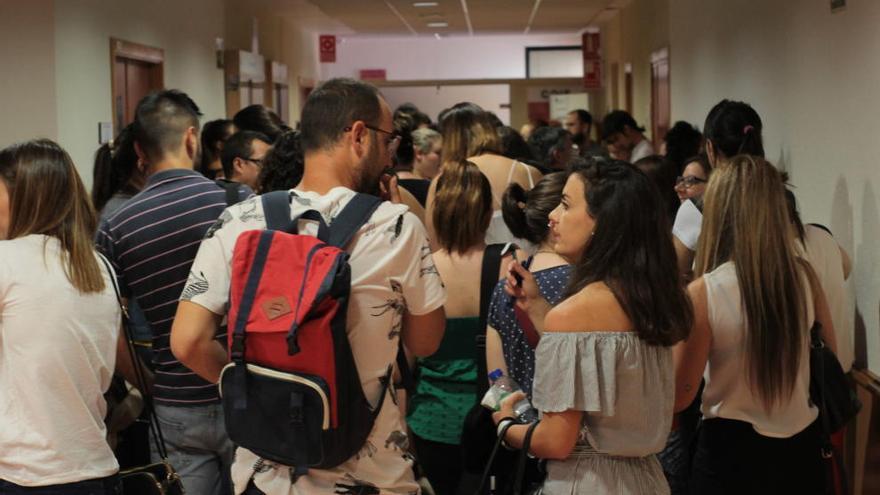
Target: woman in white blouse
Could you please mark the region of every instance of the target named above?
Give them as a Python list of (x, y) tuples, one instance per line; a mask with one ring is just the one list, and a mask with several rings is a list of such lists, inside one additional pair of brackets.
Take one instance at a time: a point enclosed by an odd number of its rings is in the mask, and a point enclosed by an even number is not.
[[(107, 410), (103, 395), (109, 385), (117, 360), (121, 314), (108, 273), (92, 246), (97, 219), (82, 183), (68, 154), (51, 140), (38, 140), (8, 147), (0, 152), (0, 493), (67, 493), (118, 494), (118, 464), (105, 439), (104, 415)], [(121, 345), (120, 368), (131, 369), (128, 354)]]
[(816, 408), (810, 400), (809, 335), (814, 321), (821, 323), (826, 344), (835, 349), (834, 329), (825, 299), (807, 262), (797, 259), (780, 172), (761, 158), (740, 154), (714, 171), (705, 194), (703, 229), (697, 249), (695, 274), (698, 278), (688, 287), (695, 309), (695, 323), (690, 338), (675, 349), (677, 378), (676, 409), (684, 408), (692, 401), (702, 378), (706, 379), (702, 399), (703, 424), (699, 432), (690, 483), (691, 494), (824, 493), (824, 481)]

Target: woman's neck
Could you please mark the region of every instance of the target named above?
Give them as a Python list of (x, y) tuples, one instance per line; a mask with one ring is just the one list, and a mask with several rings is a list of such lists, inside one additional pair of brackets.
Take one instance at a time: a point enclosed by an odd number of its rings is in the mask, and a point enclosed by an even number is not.
[(441, 252), (450, 258), (469, 258), (477, 254), (484, 252), (486, 248), (486, 244), (487, 243), (483, 242), (472, 246), (468, 248), (464, 251), (448, 251), (445, 249), (441, 249), (440, 252)]

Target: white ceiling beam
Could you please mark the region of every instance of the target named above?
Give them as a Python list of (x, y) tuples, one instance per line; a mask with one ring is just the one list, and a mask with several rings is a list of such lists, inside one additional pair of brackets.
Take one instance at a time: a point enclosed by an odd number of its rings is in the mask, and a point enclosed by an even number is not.
[(394, 6), (389, 0), (383, 0), (387, 6), (399, 19), (414, 36), (418, 36), (418, 33)]
[(540, 6), (542, 0), (535, 0), (533, 7), (528, 20), (526, 28), (524, 30), (524, 34), (528, 34), (530, 32), (532, 24), (536, 16), (538, 10)]
[(474, 32), (469, 13), (468, 5), (467, 4), (467, 0), (460, 0), (466, 23), (470, 37), (474, 35)]

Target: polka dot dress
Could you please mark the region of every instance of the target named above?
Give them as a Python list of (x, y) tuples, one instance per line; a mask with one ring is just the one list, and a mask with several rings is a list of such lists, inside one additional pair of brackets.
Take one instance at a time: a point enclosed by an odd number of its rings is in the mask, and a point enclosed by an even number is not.
[[(504, 288), (505, 281), (501, 280), (495, 287), (490, 305), (488, 321), (490, 326), (496, 329), (500, 334), (505, 362), (508, 369), (508, 373), (531, 398), (531, 393), (535, 367), (535, 352), (528, 344), (522, 329), (516, 320), (512, 298), (505, 293)], [(558, 303), (567, 284), (571, 268), (567, 265), (562, 265), (533, 273), (541, 294), (553, 305)]]

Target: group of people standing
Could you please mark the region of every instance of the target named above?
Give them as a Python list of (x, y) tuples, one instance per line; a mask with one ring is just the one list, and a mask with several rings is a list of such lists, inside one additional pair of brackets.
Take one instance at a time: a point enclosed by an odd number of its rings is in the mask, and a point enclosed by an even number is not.
[[(527, 140), (474, 103), (460, 103), (442, 112), (436, 124), (410, 104), (393, 112), (376, 88), (359, 81), (333, 78), (312, 92), (304, 106), (298, 131), (287, 128), (263, 107), (246, 109), (233, 119), (200, 124), (200, 109), (186, 94), (171, 89), (148, 95), (137, 107), (134, 122), (99, 152), (91, 198), (66, 152), (50, 140), (35, 140), (0, 150), (0, 493), (121, 493), (120, 465), (106, 440), (104, 395), (115, 372), (150, 396), (173, 465), (190, 494), (400, 493), (468, 494), (474, 487), (465, 467), (464, 422), (489, 371), (498, 369), (521, 385), (492, 416), (508, 448), (521, 449), (531, 425), (517, 424), (513, 404), (527, 398), (541, 414), (530, 434), (529, 453), (542, 460), (538, 484), (546, 494), (824, 493), (817, 411), (809, 396), (809, 335), (815, 321), (847, 370), (846, 316), (843, 286), (850, 260), (825, 230), (801, 223), (784, 175), (764, 159), (761, 117), (746, 103), (724, 100), (709, 111), (702, 133), (688, 123), (675, 124), (659, 156), (629, 113), (613, 111), (601, 121), (602, 147), (590, 140), (592, 117), (583, 109), (568, 114), (566, 129), (536, 130)], [(290, 189), (291, 218), (314, 209), (329, 223), (358, 192), (385, 199), (347, 246), (352, 281), (346, 328), (363, 391), (379, 415), (360, 452), (340, 465), (301, 474), (230, 442), (216, 384), (228, 358), (225, 328), (236, 239), (244, 231), (267, 228), (260, 193)], [(130, 353), (120, 329), (121, 312), (128, 309), (133, 332), (152, 341), (148, 365)], [(315, 222), (305, 221), (300, 233), (316, 234)], [(147, 372), (146, 384), (134, 379), (139, 365)], [(385, 381), (388, 367), (396, 369), (390, 389)]]

